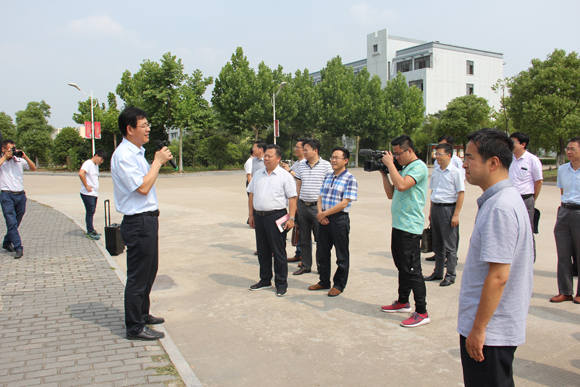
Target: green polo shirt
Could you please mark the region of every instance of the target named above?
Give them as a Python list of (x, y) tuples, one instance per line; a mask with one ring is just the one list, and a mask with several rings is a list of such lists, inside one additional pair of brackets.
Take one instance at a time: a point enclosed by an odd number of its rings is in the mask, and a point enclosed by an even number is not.
[(426, 201), (428, 186), (428, 169), (425, 163), (420, 160), (416, 160), (409, 164), (400, 172), (401, 176), (410, 176), (417, 182), (414, 186), (400, 193), (395, 187), (391, 208), (392, 216), (392, 227), (409, 233), (421, 235), (423, 231), (425, 218), (423, 211)]

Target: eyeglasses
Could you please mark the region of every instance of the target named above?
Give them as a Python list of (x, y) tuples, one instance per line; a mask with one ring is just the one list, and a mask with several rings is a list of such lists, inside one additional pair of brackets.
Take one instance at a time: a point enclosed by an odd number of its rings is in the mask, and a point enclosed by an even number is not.
[(434, 156), (437, 157), (442, 157), (448, 155), (445, 153), (435, 153)]
[(142, 125), (138, 126), (138, 128), (145, 129), (148, 127), (150, 128), (151, 127), (151, 123), (148, 122)]
[(566, 147), (565, 150), (567, 152), (575, 152), (579, 150), (578, 148), (572, 147)]
[(409, 148), (402, 151), (403, 152), (397, 153), (393, 152), (393, 157), (394, 155), (397, 159), (398, 158), (403, 154), (411, 148)]
[(334, 160), (345, 159), (344, 157), (333, 156), (329, 158), (331, 159), (329, 160)]
[(296, 146), (293, 148), (297, 149), (301, 149), (304, 147), (300, 146)]

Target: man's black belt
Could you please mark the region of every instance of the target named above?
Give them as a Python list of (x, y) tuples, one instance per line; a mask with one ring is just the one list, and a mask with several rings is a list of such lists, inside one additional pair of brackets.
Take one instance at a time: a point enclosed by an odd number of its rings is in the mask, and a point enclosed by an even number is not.
[(562, 201), (561, 206), (563, 207), (570, 210), (580, 210), (580, 205), (576, 204), (563, 203)]
[(280, 210), (264, 211), (260, 211), (254, 210), (255, 214), (259, 215), (260, 216), (267, 216), (272, 215), (285, 210), (286, 209), (278, 209)]
[(156, 211), (151, 211), (147, 212), (139, 213), (132, 215), (126, 215), (123, 217), (128, 218), (132, 218), (149, 217), (158, 217), (159, 215), (159, 210), (154, 210)]
[(522, 199), (525, 200), (526, 200), (533, 196), (535, 194), (524, 194), (526, 195), (521, 195)]
[(347, 216), (350, 214), (347, 212), (341, 211), (339, 212), (334, 214), (328, 215), (329, 218), (345, 216)]
[(308, 207), (317, 205), (317, 201), (311, 202), (307, 202), (303, 200), (300, 200), (300, 202), (302, 202), (305, 206), (309, 206)]
[(453, 206), (457, 205), (455, 204), (457, 203), (433, 203), (432, 201), (432, 205), (440, 207)]
[(1, 192), (8, 193), (10, 193), (14, 195), (17, 195), (25, 193), (24, 191), (13, 191), (5, 190), (1, 190)]

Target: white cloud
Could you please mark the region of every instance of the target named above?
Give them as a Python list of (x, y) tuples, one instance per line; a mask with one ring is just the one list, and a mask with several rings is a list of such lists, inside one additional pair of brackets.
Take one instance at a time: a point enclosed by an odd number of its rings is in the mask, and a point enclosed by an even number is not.
[(372, 26), (379, 25), (386, 25), (387, 23), (395, 21), (397, 18), (397, 14), (394, 10), (385, 8), (386, 9), (378, 9), (371, 7), (368, 3), (363, 1), (362, 3), (357, 4), (353, 5), (350, 9), (350, 13), (354, 20), (361, 24), (366, 25)]
[(138, 39), (138, 34), (135, 32), (127, 29), (107, 15), (92, 15), (86, 18), (75, 20), (67, 24), (67, 29), (72, 32), (91, 35), (115, 37), (121, 39)]

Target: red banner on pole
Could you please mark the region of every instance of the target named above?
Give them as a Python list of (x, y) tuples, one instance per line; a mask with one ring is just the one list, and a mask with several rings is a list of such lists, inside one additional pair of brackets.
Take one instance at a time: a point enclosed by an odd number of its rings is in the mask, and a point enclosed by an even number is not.
[(101, 139), (101, 124), (100, 122), (96, 122), (94, 123), (95, 127), (94, 129), (95, 139)]
[(92, 138), (91, 133), (91, 123), (90, 121), (86, 121), (84, 122), (85, 128), (85, 138), (89, 139)]
[(279, 137), (279, 120), (275, 120), (274, 132), (274, 136), (277, 137)]

